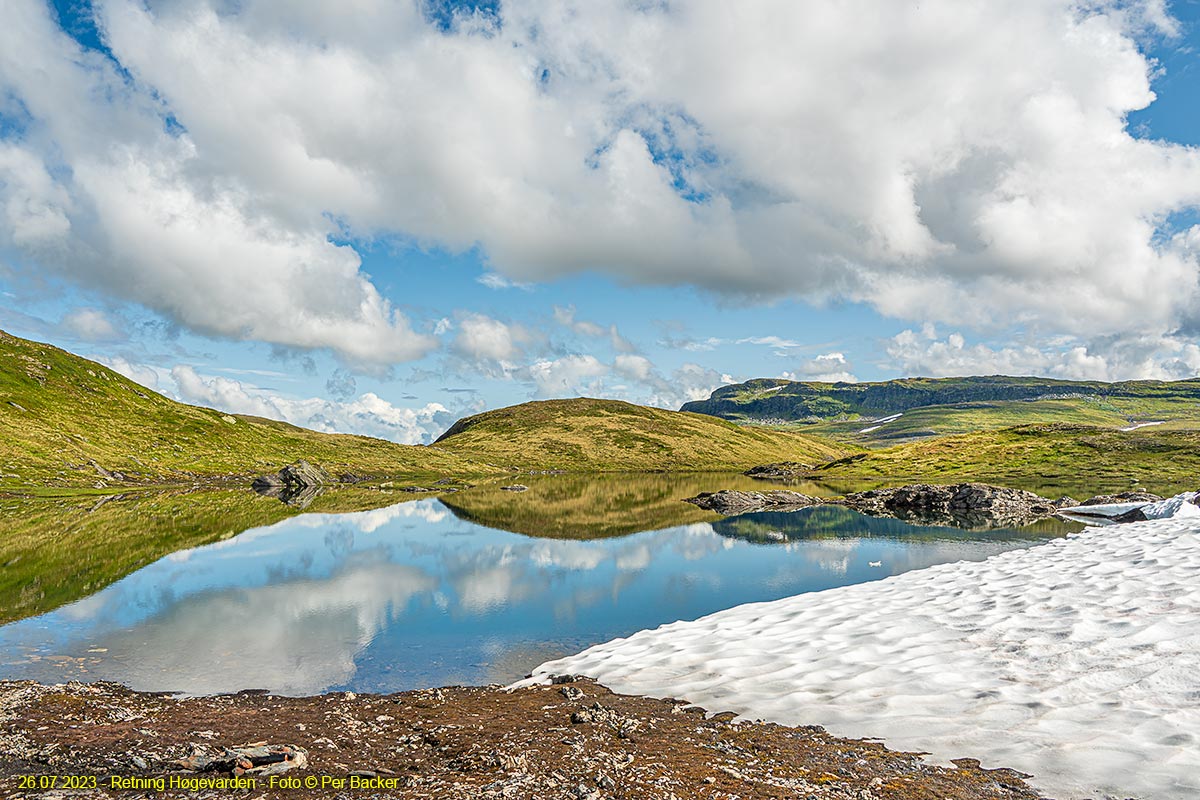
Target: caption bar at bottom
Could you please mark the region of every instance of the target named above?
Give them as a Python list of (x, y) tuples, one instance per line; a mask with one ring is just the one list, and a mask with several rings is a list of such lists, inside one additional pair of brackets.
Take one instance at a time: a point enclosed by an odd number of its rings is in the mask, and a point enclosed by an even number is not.
[(31, 775), (18, 777), (16, 789), (29, 791), (97, 789), (151, 791), (252, 790), (266, 789), (271, 790), (325, 789), (332, 790), (371, 790), (400, 788), (400, 778), (393, 777), (339, 776), (310, 774), (305, 776), (233, 777), (203, 777), (184, 775), (154, 776)]

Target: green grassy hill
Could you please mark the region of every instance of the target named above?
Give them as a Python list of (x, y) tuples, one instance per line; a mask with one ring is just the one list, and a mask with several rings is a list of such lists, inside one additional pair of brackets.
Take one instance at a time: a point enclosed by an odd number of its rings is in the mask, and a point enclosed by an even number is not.
[(1114, 383), (1065, 381), (1037, 378), (992, 376), (937, 379), (914, 378), (877, 383), (842, 384), (808, 383), (761, 379), (717, 389), (708, 400), (686, 404), (682, 409), (741, 422), (782, 426), (867, 447), (879, 447), (918, 439), (1038, 423), (1077, 424), (1117, 429), (1147, 422), (1160, 423), (1165, 430), (1200, 429), (1200, 379), (1175, 382), (1139, 381)]
[[(479, 475), (496, 471), (457, 455), (435, 448), (402, 445), (362, 436), (321, 434), (279, 422), (184, 405), (144, 388), (110, 369), (51, 346), (20, 339), (0, 331), (0, 487), (79, 487), (185, 483), (216, 476), (248, 476), (278, 469), (301, 458), (321, 464), (332, 473), (347, 471), (376, 475)], [(121, 473), (125, 479), (111, 477), (111, 473)]]
[(648, 470), (707, 471), (740, 470), (765, 462), (796, 461), (814, 465), (852, 453), (854, 449), (796, 432), (741, 426), (710, 416), (649, 408), (618, 401), (579, 398), (526, 403), (461, 419), (434, 444), (462, 456), (520, 470), (609, 471)]
[(121, 487), (237, 481), (278, 469), (303, 457), (334, 474), (349, 472), (377, 478), (399, 477), (416, 482), (443, 476), (478, 478), (512, 471), (553, 469), (578, 472), (667, 470), (694, 471), (740, 470), (765, 461), (794, 460), (817, 464), (855, 450), (791, 432), (742, 428), (715, 418), (606, 401), (580, 399), (529, 403), (460, 420), (435, 446), (407, 446), (368, 437), (318, 433), (279, 422), (182, 404), (142, 387), (106, 367), (45, 344), (28, 341), (0, 332), (0, 488), (46, 491), (113, 490)]
[(1046, 495), (1054, 489), (1082, 500), (1093, 494), (1140, 488), (1165, 495), (1200, 488), (1200, 430), (1165, 430), (1161, 425), (1130, 431), (1070, 424), (1040, 424), (954, 435), (917, 441), (885, 449), (864, 452), (820, 466), (816, 474), (832, 479), (886, 479), (893, 484), (914, 481), (942, 483), (970, 480), (1030, 489)]

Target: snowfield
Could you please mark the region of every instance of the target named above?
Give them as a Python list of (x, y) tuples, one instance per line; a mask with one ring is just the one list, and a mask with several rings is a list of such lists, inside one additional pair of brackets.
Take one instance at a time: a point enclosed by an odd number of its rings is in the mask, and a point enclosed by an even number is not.
[(590, 648), (580, 654), (540, 665), (529, 682), (544, 681), (554, 674), (586, 674), (619, 692), (686, 698), (704, 708), (789, 724), (822, 724), (834, 733), (852, 737), (882, 737), (891, 748), (930, 752), (939, 763), (958, 757), (979, 758), (985, 767), (1008, 766), (1034, 775), (1030, 783), (1056, 798), (1106, 797), (1188, 800), (1200, 797), (1200, 518), (1194, 506), (1173, 518), (1091, 529), (1031, 548), (1003, 553), (982, 562), (945, 564), (879, 581), (734, 608), (690, 622), (678, 622)]

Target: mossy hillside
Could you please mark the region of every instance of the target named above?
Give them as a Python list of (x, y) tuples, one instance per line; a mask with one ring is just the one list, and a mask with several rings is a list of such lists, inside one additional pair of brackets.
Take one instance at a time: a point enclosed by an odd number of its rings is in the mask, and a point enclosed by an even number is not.
[(317, 433), (283, 423), (181, 404), (138, 385), (106, 367), (48, 345), (23, 340), (0, 332), (0, 488), (77, 489), (143, 484), (179, 484), (244, 477), (271, 471), (303, 457), (333, 473), (350, 472), (373, 477), (405, 477), (415, 482), (440, 476), (484, 477), (508, 470), (561, 469), (584, 472), (663, 470), (714, 471), (744, 469), (762, 461), (797, 460), (816, 464), (854, 450), (797, 433), (742, 428), (715, 418), (606, 401), (584, 399), (530, 403), (479, 415), (459, 422), (436, 446), (406, 446), (367, 437)]
[(652, 470), (675, 471), (741, 471), (757, 464), (778, 461), (797, 461), (814, 465), (855, 452), (854, 448), (796, 432), (737, 425), (711, 416), (643, 407), (619, 401), (581, 398), (526, 403), (461, 419), (434, 444), (463, 457), (517, 470), (557, 470), (581, 472)]
[(935, 483), (978, 481), (1029, 489), (1045, 494), (1054, 489), (1082, 500), (1093, 494), (1124, 491), (1135, 487), (1165, 495), (1196, 489), (1200, 466), (1200, 430), (1164, 430), (1158, 426), (1129, 431), (1091, 426), (1053, 424), (1029, 425), (922, 440), (880, 450), (864, 452), (820, 466), (816, 473), (827, 478), (886, 479), (894, 485), (912, 481)]
[(437, 448), (407, 446), (361, 436), (321, 434), (283, 423), (180, 404), (137, 384), (106, 367), (48, 345), (23, 340), (0, 332), (0, 487), (33, 486), (85, 487), (120, 482), (103, 473), (121, 472), (129, 483), (189, 483), (198, 478), (249, 475), (275, 470), (302, 457), (321, 464), (330, 472), (349, 471), (374, 475), (485, 475), (496, 471)]

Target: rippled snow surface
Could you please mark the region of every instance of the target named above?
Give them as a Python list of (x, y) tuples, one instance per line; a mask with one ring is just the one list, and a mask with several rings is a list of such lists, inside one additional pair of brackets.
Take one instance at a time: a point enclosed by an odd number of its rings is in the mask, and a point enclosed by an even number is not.
[(930, 751), (938, 761), (964, 756), (1033, 773), (1036, 787), (1060, 799), (1110, 796), (1189, 800), (1200, 797), (1200, 516), (1189, 516), (1087, 530), (1031, 548), (1003, 553), (982, 562), (945, 564), (874, 582), (733, 608), (690, 622), (678, 622), (590, 648), (580, 654), (541, 665), (534, 676), (568, 673), (591, 675), (618, 692), (684, 697), (713, 711), (725, 710), (788, 724), (822, 724), (838, 735), (883, 737), (892, 748)]

